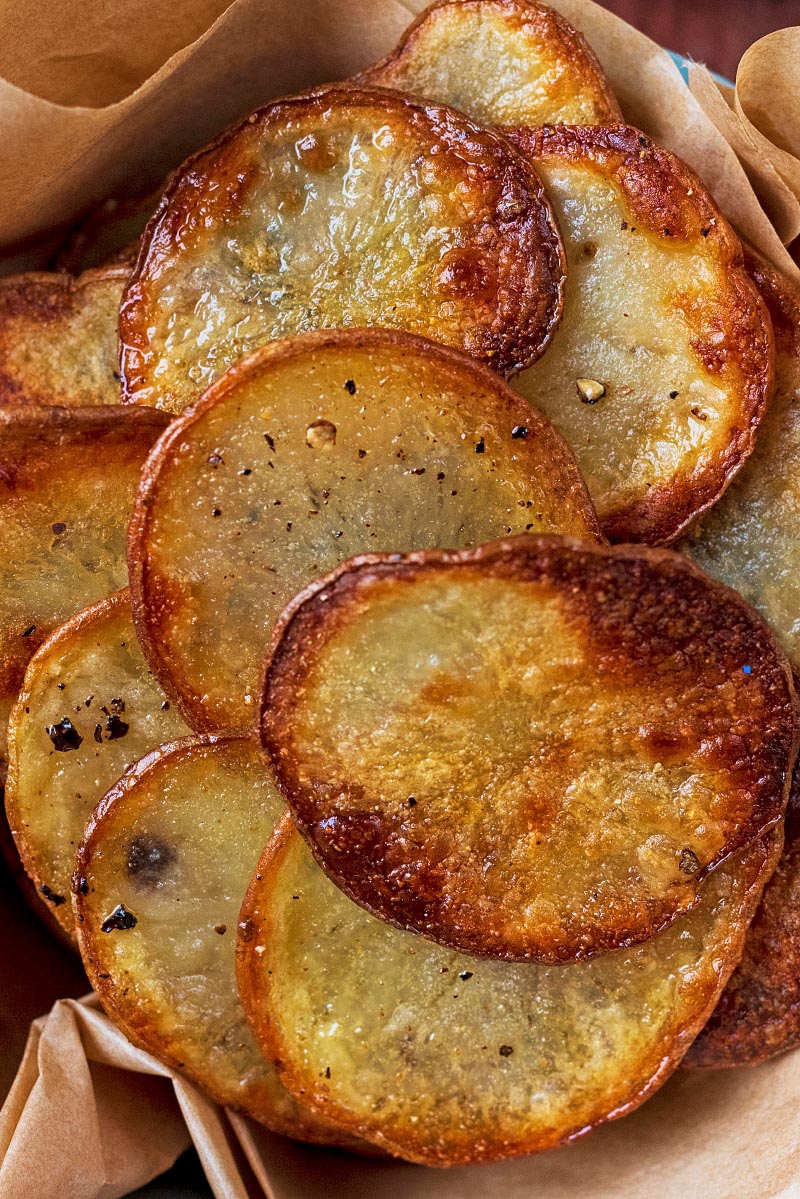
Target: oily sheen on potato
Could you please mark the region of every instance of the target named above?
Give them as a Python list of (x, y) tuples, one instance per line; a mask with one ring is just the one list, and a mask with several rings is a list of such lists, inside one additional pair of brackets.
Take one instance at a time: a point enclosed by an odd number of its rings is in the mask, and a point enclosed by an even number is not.
[(363, 82), (413, 93), (464, 111), (481, 124), (522, 126), (607, 124), (623, 118), (603, 71), (583, 36), (552, 8), (525, 0), (441, 0), (424, 11), (405, 33), (393, 52), (359, 77)]
[(27, 663), (46, 637), (69, 616), (127, 584), (125, 553), (127, 527), (143, 461), (168, 421), (164, 414), (150, 410), (111, 406), (102, 408), (73, 410), (32, 406), (7, 406), (0, 411), (0, 534), (4, 548), (0, 585), (0, 753), (5, 758), (7, 718), (21, 685)]
[(497, 134), (483, 129), (455, 111), (383, 89), (339, 85), (269, 104), (178, 169), (148, 230), (135, 273), (123, 297), (120, 318), (123, 395), (129, 400), (180, 412), (235, 360), (273, 339), (325, 327), (376, 325), (409, 330), (465, 351), (505, 373), (535, 360), (548, 342), (560, 315), (564, 268), (560, 239), (539, 179), (529, 162)]
[(348, 1126), (355, 1133), (412, 1161), (439, 1166), (502, 1159), (552, 1148), (636, 1107), (670, 1075), (707, 1015), (741, 951), (745, 929), (780, 849), (780, 830), (729, 859), (706, 880), (698, 907), (645, 944), (588, 962), (548, 965), (480, 960), (448, 950), (374, 918), (353, 903), (320, 871), (290, 819), (285, 817), (265, 851), (242, 908), (237, 959), (240, 990), (249, 1022), (266, 1055), (279, 1060), (282, 1080), (302, 1102)]
[(269, 345), (229, 371), (192, 410), (175, 421), (145, 468), (130, 533), (129, 562), (137, 630), (152, 668), (193, 727), (209, 730), (253, 721), (263, 658), (276, 617), (297, 591), (350, 556), (363, 551), (475, 544), (504, 533), (553, 529), (597, 538), (595, 517), (571, 455), (556, 432), (488, 370), (457, 353), (405, 334), (380, 330), (325, 331)]
[[(797, 616), (800, 606), (800, 542), (797, 535), (797, 515), (800, 493), (800, 289), (749, 251), (747, 265), (767, 304), (774, 328), (776, 348), (776, 390), (763, 422), (754, 453), (719, 504), (712, 509), (680, 548), (712, 575), (735, 588), (768, 619), (796, 669), (800, 666), (800, 632)], [(797, 778), (786, 819), (786, 844), (778, 868), (769, 883), (746, 940), (744, 955), (709, 1023), (690, 1052), (689, 1065), (722, 1066), (759, 1061), (797, 1045), (800, 1038), (800, 801)]]
[(78, 853), (75, 899), (79, 943), (87, 973), (110, 1017), (132, 1041), (198, 1082), (217, 1102), (246, 1112), (275, 1131), (322, 1143), (350, 1143), (352, 1138), (321, 1117), (306, 1112), (283, 1087), (251, 1036), (238, 997), (235, 978), (235, 941), (239, 906), (262, 848), (285, 807), (251, 740), (241, 736), (188, 738), (148, 754), (113, 787), (97, 809)]
[(128, 591), (121, 591), (101, 601), (68, 620), (41, 646), (28, 666), (23, 686), (9, 721), (9, 772), (4, 795), (8, 822), (27, 873), (65, 930), (74, 937), (74, 922), (69, 897), (77, 847), (94, 808), (127, 767), (161, 743), (173, 740), (191, 732), (149, 672), (136, 638)]
[(739, 241), (698, 179), (683, 163), (633, 128), (507, 130), (540, 171), (557, 216), (567, 254), (568, 276), (563, 319), (544, 360), (521, 374), (512, 385), (553, 421), (574, 451), (609, 539), (661, 544), (673, 541), (692, 519), (716, 501), (751, 451), (771, 388), (773, 346), (767, 311), (745, 270)]
[(382, 918), (465, 952), (518, 960), (563, 961), (583, 958), (644, 941), (697, 903), (709, 872), (782, 818), (795, 752), (795, 700), (790, 668), (767, 626), (735, 593), (714, 583), (677, 554), (634, 547), (612, 548), (551, 535), (518, 537), (472, 550), (363, 556), (312, 585), (288, 607), (265, 673), (260, 716), (261, 738), (296, 821), (323, 867), (353, 899)]
[(58, 273), (34, 273), (0, 278), (0, 403), (56, 405), (70, 407), (120, 403), (120, 377), (118, 367), (118, 311), (123, 289), (131, 268), (118, 266), (88, 271), (77, 277)]

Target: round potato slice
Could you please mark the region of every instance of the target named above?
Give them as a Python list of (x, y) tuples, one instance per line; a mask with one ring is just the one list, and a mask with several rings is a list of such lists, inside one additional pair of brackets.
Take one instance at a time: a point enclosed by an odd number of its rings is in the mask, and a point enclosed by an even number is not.
[(148, 462), (131, 527), (129, 557), (137, 629), (152, 668), (193, 726), (205, 730), (252, 722), (264, 654), (275, 619), (300, 588), (358, 551), (475, 544), (506, 532), (556, 530), (597, 537), (597, 525), (582, 480), (561, 437), (490, 371), (454, 352), (408, 335), (380, 330), (326, 331), (272, 344), (229, 371), (194, 408), (176, 421)]
[(795, 751), (795, 701), (790, 668), (764, 622), (735, 593), (713, 582), (677, 554), (629, 547), (616, 549), (552, 536), (521, 537), (466, 551), (364, 556), (312, 585), (291, 604), (277, 632), (265, 677), (260, 716), (261, 737), (296, 820), (323, 866), (353, 899), (385, 919), (466, 952), (518, 960), (571, 961), (644, 941), (697, 903), (707, 873), (782, 818)]
[(589, 962), (552, 966), (490, 962), (455, 953), (379, 921), (352, 903), (318, 868), (288, 816), (284, 818), (265, 851), (242, 908), (237, 958), (240, 993), (250, 1024), (266, 1055), (279, 1060), (282, 1080), (305, 1104), (346, 1124), (356, 1133), (413, 1161), (441, 1166), (511, 1157), (552, 1148), (635, 1108), (671, 1074), (713, 1005), (741, 950), (745, 929), (780, 848), (780, 829), (724, 863), (706, 882), (698, 908), (643, 945)]
[(672, 542), (695, 516), (716, 502), (751, 451), (772, 383), (772, 337), (766, 309), (744, 268), (740, 243), (701, 183), (683, 163), (633, 128), (515, 130), (508, 134), (530, 156), (544, 180), (559, 221), (569, 263), (563, 320), (543, 363), (524, 371), (512, 385), (550, 418), (573, 448), (607, 536), (613, 541)]
[(0, 752), (5, 757), (8, 713), (21, 685), (26, 665), (37, 648), (55, 628), (74, 613), (126, 585), (125, 536), (142, 463), (154, 441), (168, 423), (163, 413), (119, 407), (73, 410), (28, 406), (0, 409), (0, 536), (4, 548), (0, 595)]
[(130, 265), (88, 271), (76, 278), (60, 273), (34, 273), (0, 278), (0, 403), (55, 405), (69, 407), (120, 403), (120, 376), (118, 368), (118, 312), (123, 288), (130, 274)]
[(76, 851), (89, 818), (102, 797), (129, 766), (156, 746), (191, 732), (151, 675), (137, 642), (127, 590), (103, 600), (69, 620), (42, 645), (29, 664), (20, 696), (12, 712), (9, 727), (9, 769), (5, 800), (9, 824), (26, 871), (66, 932), (74, 937), (74, 918), (68, 901)]
[(253, 741), (241, 736), (190, 738), (158, 749), (133, 766), (104, 798), (90, 822), (78, 854), (74, 900), (79, 942), (87, 973), (110, 1017), (132, 1041), (200, 1084), (215, 1101), (244, 1111), (277, 1132), (323, 1143), (348, 1143), (353, 1139), (323, 1118), (307, 1112), (283, 1087), (251, 1037), (239, 1000), (234, 973), (236, 928), (240, 903), (262, 848), (285, 808)]
[(441, 0), (420, 14), (391, 54), (359, 77), (362, 82), (403, 90), (460, 109), (482, 124), (525, 126), (606, 124), (622, 120), (622, 114), (600, 65), (583, 36), (553, 9), (527, 0)]
[[(775, 331), (776, 357), (776, 391), (763, 422), (754, 453), (720, 503), (710, 511), (680, 548), (711, 574), (737, 589), (768, 619), (796, 668), (800, 665), (800, 540), (796, 518), (800, 501), (800, 290), (750, 250), (746, 252), (747, 265), (767, 304)], [(800, 1044), (800, 798), (797, 778), (786, 821), (786, 845), (779, 865), (768, 885), (746, 942), (744, 955), (706, 1028), (693, 1047), (686, 1064), (702, 1066), (723, 1066), (760, 1061)]]
[(187, 162), (177, 172), (145, 234), (144, 248), (120, 309), (124, 397), (179, 412), (234, 361), (272, 339), (324, 327), (377, 325), (405, 329), (462, 349), (505, 373), (533, 361), (544, 349), (560, 316), (564, 266), (559, 236), (539, 179), (529, 162), (497, 134), (479, 128), (460, 113), (386, 90), (338, 86), (269, 104)]

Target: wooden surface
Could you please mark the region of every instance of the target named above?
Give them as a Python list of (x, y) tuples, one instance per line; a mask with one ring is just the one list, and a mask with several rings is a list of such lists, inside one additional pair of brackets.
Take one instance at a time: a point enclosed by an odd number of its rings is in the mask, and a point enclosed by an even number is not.
[(800, 25), (800, 0), (601, 0), (605, 7), (621, 16), (665, 47), (705, 63), (713, 70), (731, 79), (735, 77), (736, 68), (745, 49), (759, 38), (776, 29), (792, 25)]

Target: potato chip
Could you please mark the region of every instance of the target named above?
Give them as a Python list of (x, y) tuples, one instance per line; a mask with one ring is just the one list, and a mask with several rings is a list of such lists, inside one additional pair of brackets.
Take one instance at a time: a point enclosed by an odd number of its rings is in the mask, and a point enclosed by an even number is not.
[(790, 668), (767, 626), (735, 593), (713, 582), (678, 554), (635, 547), (615, 548), (551, 536), (513, 538), (474, 550), (364, 556), (312, 585), (290, 605), (274, 641), (261, 701), (261, 737), (293, 814), (323, 866), (353, 899), (382, 918), (463, 951), (517, 960), (572, 961), (644, 941), (697, 903), (709, 872), (782, 818), (796, 746), (795, 701)]
[(118, 369), (118, 310), (124, 286), (130, 274), (130, 266), (120, 265), (89, 271), (76, 278), (60, 273), (34, 273), (0, 278), (0, 404), (32, 403), (71, 407), (120, 403), (120, 377)]
[(569, 270), (563, 319), (545, 359), (516, 378), (513, 386), (551, 419), (572, 447), (593, 498), (605, 533), (612, 540), (663, 544), (675, 539), (692, 519), (715, 502), (750, 453), (771, 387), (773, 347), (767, 312), (743, 265), (740, 243), (701, 183), (683, 163), (633, 128), (621, 126), (605, 129), (509, 130), (509, 136), (529, 154), (543, 178), (562, 230)]
[(505, 373), (533, 361), (548, 343), (560, 315), (564, 267), (560, 239), (536, 171), (501, 135), (482, 129), (457, 112), (382, 89), (335, 86), (267, 105), (186, 163), (177, 172), (145, 236), (145, 246), (123, 300), (120, 318), (124, 396), (129, 400), (180, 412), (233, 362), (272, 339), (324, 327), (381, 326), (405, 329), (462, 349)]
[[(752, 456), (725, 496), (680, 547), (711, 574), (739, 590), (769, 621), (796, 667), (800, 664), (800, 583), (800, 543), (796, 519), (800, 494), (800, 290), (751, 251), (746, 252), (748, 267), (767, 303), (776, 336), (776, 388)], [(690, 1052), (688, 1065), (723, 1066), (760, 1061), (800, 1043), (800, 797), (796, 794), (787, 812), (785, 849), (748, 934), (744, 955), (712, 1017)]]
[(562, 439), (489, 370), (450, 350), (399, 332), (354, 330), (322, 332), (269, 345), (227, 373), (192, 410), (177, 420), (146, 468), (131, 530), (129, 555), (136, 626), (152, 668), (192, 725), (205, 730), (252, 722), (262, 662), (275, 619), (299, 588), (360, 551), (475, 544), (506, 532), (559, 530), (596, 538), (598, 529), (581, 478)]
[(283, 1082), (305, 1103), (345, 1124), (362, 1136), (413, 1161), (441, 1166), (511, 1157), (552, 1148), (635, 1108), (669, 1076), (707, 1015), (739, 955), (746, 926), (780, 848), (780, 830), (728, 860), (705, 882), (699, 906), (646, 944), (587, 962), (553, 965), (488, 961), (458, 954), (379, 921), (355, 905), (324, 876), (287, 815), (279, 825), (262, 858), (241, 912), (237, 969), (242, 1000), (252, 1028), (266, 1055), (279, 1060)]
[(482, 124), (528, 126), (609, 124), (623, 118), (601, 66), (583, 36), (553, 9), (527, 0), (441, 0), (421, 13), (391, 54), (359, 77), (365, 83), (400, 89), (460, 109)]
[(137, 763), (104, 798), (88, 827), (78, 855), (75, 901), (80, 948), (88, 974), (108, 1014), (133, 1042), (200, 1084), (219, 1103), (241, 1109), (277, 1132), (325, 1143), (349, 1143), (353, 1139), (323, 1118), (308, 1112), (283, 1088), (251, 1036), (238, 997), (234, 972), (236, 929), (240, 902), (264, 844), (284, 806), (252, 740), (239, 736), (205, 736), (162, 747)]
[(27, 872), (65, 930), (74, 936), (74, 918), (68, 901), (76, 851), (87, 822), (102, 797), (130, 765), (159, 744), (188, 734), (190, 730), (152, 677), (137, 642), (127, 590), (103, 600), (68, 620), (41, 646), (29, 664), (20, 696), (13, 710), (9, 725), (9, 773), (6, 788), (6, 809), (10, 826)]
[(4, 549), (0, 612), (0, 754), (5, 758), (6, 729), (9, 712), (22, 683), (28, 661), (47, 636), (70, 615), (126, 585), (125, 536), (141, 467), (151, 446), (168, 422), (164, 415), (153, 410), (110, 407), (76, 410), (14, 405), (0, 410), (0, 535)]

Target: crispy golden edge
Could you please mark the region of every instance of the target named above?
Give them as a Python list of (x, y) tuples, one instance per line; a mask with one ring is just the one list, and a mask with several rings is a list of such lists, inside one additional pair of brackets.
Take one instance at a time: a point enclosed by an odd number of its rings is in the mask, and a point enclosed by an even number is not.
[[(17, 792), (20, 758), (19, 733), (31, 696), (31, 677), (36, 672), (41, 661), (56, 653), (88, 624), (100, 616), (130, 607), (130, 594), (127, 588), (110, 595), (76, 614), (51, 633), (39, 647), (28, 664), (22, 688), (10, 714), (8, 730), (8, 772), (5, 791), (5, 810), (11, 835), (26, 875), (38, 896), (45, 881), (39, 868), (39, 858), (30, 842), (20, 821)], [(77, 937), (72, 909), (68, 902), (62, 902), (45, 909), (73, 947), (77, 947)], [(68, 900), (69, 896), (59, 897)]]
[(136, 634), (153, 674), (188, 724), (199, 732), (214, 732), (213, 723), (193, 692), (187, 692), (175, 678), (169, 656), (160, 637), (160, 616), (157, 606), (151, 611), (148, 555), (147, 550), (152, 514), (162, 488), (161, 470), (171, 462), (175, 445), (179, 445), (193, 425), (244, 383), (260, 375), (267, 367), (313, 351), (324, 352), (327, 347), (349, 346), (354, 352), (363, 349), (397, 348), (436, 359), (455, 374), (471, 373), (480, 387), (488, 389), (515, 410), (527, 408), (526, 421), (559, 448), (563, 455), (563, 464), (572, 474), (570, 485), (576, 504), (582, 501), (588, 527), (601, 538), (599, 525), (585, 484), (567, 444), (545, 418), (518, 396), (488, 367), (455, 350), (399, 330), (349, 328), (317, 331), (271, 342), (233, 365), (189, 408), (176, 419), (154, 447), (143, 468), (140, 485), (128, 532), (128, 568)]
[(538, 233), (535, 270), (529, 246), (525, 246), (525, 260), (514, 265), (505, 302), (514, 299), (517, 319), (495, 334), (488, 326), (482, 331), (494, 370), (509, 375), (536, 361), (546, 350), (562, 315), (567, 262), (552, 207), (541, 181), (529, 162), (500, 131), (489, 131), (454, 109), (388, 89), (338, 83), (270, 102), (190, 156), (173, 175), (144, 231), (139, 256), (122, 297), (119, 317), (121, 402), (134, 404), (138, 381), (137, 361), (139, 352), (147, 348), (146, 315), (140, 312), (150, 283), (149, 267), (152, 247), (162, 259), (165, 245), (172, 243), (195, 199), (195, 187), (186, 188), (185, 179), (193, 180), (207, 168), (215, 173), (225, 200), (225, 215), (237, 209), (241, 172), (229, 171), (226, 177), (226, 151), (234, 155), (237, 136), (252, 126), (290, 118), (295, 109), (312, 106), (322, 111), (335, 105), (345, 108), (367, 106), (379, 101), (388, 113), (425, 126), (427, 135), (436, 137), (458, 157), (464, 145), (480, 146), (483, 153), (507, 154), (506, 174), (527, 191), (532, 202), (524, 218), (517, 213), (514, 240), (519, 241)]
[(556, 10), (529, 0), (438, 0), (421, 13), (406, 30), (393, 50), (381, 60), (354, 77), (354, 82), (389, 87), (406, 59), (413, 58), (422, 27), (441, 9), (460, 9), (490, 7), (513, 20), (530, 24), (535, 23), (542, 40), (559, 55), (582, 86), (591, 92), (598, 109), (605, 104), (605, 112), (598, 111), (598, 117), (610, 123), (622, 120), (622, 112), (600, 62), (583, 34), (574, 27)]
[[(7, 405), (35, 404), (50, 406), (51, 402), (46, 392), (32, 387), (29, 381), (22, 387), (17, 378), (5, 368), (5, 322), (25, 320), (32, 327), (42, 328), (69, 318), (85, 292), (109, 281), (118, 281), (121, 289), (130, 274), (130, 262), (121, 263), (91, 269), (76, 277), (59, 272), (33, 272), (0, 278), (0, 404)], [(13, 341), (19, 341), (19, 329), (13, 333)]]
[[(320, 867), (349, 898), (382, 921), (429, 936), (439, 944), (477, 956), (518, 960), (562, 961), (571, 959), (542, 952), (522, 954), (483, 944), (480, 925), (470, 930), (461, 916), (459, 942), (438, 929), (435, 936), (392, 915), (355, 888), (351, 879), (324, 860), (313, 834), (313, 820), (304, 806), (302, 791), (295, 765), (283, 752), (283, 739), (291, 727), (293, 698), (300, 689), (316, 649), (324, 641), (326, 628), (335, 623), (349, 602), (348, 590), (357, 585), (358, 575), (407, 578), (418, 572), (442, 567), (511, 565), (516, 577), (526, 577), (526, 560), (562, 550), (613, 560), (638, 561), (678, 571), (702, 583), (706, 590), (729, 608), (738, 611), (749, 629), (757, 629), (779, 668), (794, 718), (791, 743), (787, 746), (787, 766), (780, 795), (773, 795), (767, 811), (756, 809), (743, 827), (696, 876), (699, 883), (714, 869), (782, 822), (790, 792), (792, 772), (800, 744), (799, 703), (793, 671), (771, 628), (737, 592), (709, 576), (688, 559), (669, 550), (643, 546), (609, 546), (552, 534), (522, 534), (469, 549), (455, 551), (431, 549), (402, 554), (365, 554), (352, 558), (298, 593), (276, 623), (263, 668), (256, 721), (262, 748), (296, 823)], [(679, 912), (663, 912), (648, 934), (654, 936), (673, 923)], [(650, 938), (623, 934), (616, 943), (604, 945), (601, 951), (630, 946)], [(701, 901), (700, 888), (683, 912), (689, 911)], [(584, 960), (595, 955), (590, 949), (579, 954)], [(598, 615), (608, 619), (607, 604)]]
[[(359, 1118), (351, 1111), (334, 1100), (317, 1078), (303, 1074), (287, 1053), (280, 1034), (280, 1022), (270, 1018), (274, 981), (258, 975), (249, 946), (268, 942), (274, 927), (261, 905), (261, 896), (300, 834), (289, 812), (279, 820), (259, 862), (240, 911), (237, 941), (237, 978), (242, 1005), (252, 1031), (265, 1056), (273, 1062), (283, 1084), (311, 1110), (323, 1114), (349, 1128), (356, 1135), (410, 1161), (430, 1166), (444, 1167), (510, 1159), (544, 1151), (575, 1142), (597, 1128), (629, 1114), (655, 1093), (676, 1069), (687, 1050), (712, 1011), (719, 992), (718, 987), (706, 1005), (676, 1036), (669, 1053), (653, 1054), (640, 1079), (631, 1080), (629, 1095), (610, 1112), (600, 1112), (576, 1132), (513, 1144), (499, 1138), (476, 1155), (473, 1136), (467, 1130), (455, 1135), (446, 1149), (426, 1142), (424, 1127), (408, 1129), (401, 1145)], [(781, 851), (782, 831), (779, 825), (753, 844), (749, 852), (761, 851), (761, 864), (748, 890), (752, 911)], [(743, 924), (724, 961), (719, 963), (719, 975), (727, 977), (738, 962), (747, 927)]]
[(653, 486), (637, 501), (605, 517), (602, 530), (611, 542), (637, 541), (653, 545), (670, 544), (721, 497), (751, 453), (774, 386), (774, 341), (769, 313), (761, 295), (745, 268), (742, 244), (701, 181), (685, 163), (632, 126), (620, 125), (504, 130), (509, 138), (535, 162), (583, 164), (620, 187), (640, 226), (684, 245), (700, 237), (718, 253), (725, 275), (736, 294), (730, 343), (746, 382), (738, 410), (731, 418), (731, 437), (722, 454), (691, 474), (676, 477), (671, 487)]

